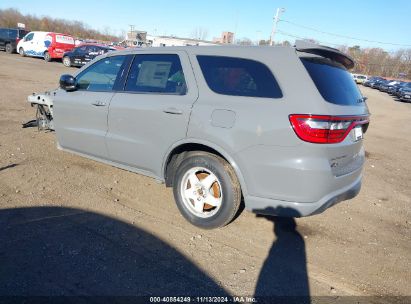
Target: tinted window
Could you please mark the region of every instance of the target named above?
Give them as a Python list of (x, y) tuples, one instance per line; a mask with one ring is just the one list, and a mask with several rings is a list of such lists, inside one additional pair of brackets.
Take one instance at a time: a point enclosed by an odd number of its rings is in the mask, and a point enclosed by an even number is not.
[(28, 34), (27, 37), (26, 35), (24, 40), (27, 41), (31, 41), (33, 39), (34, 35), (34, 33), (30, 33), (32, 34)]
[(75, 53), (78, 54), (85, 54), (83, 53), (87, 50), (87, 46), (81, 46), (83, 47), (79, 47), (75, 49)]
[(112, 57), (108, 57), (98, 61), (81, 73), (77, 78), (78, 88), (79, 90), (98, 91), (110, 91), (112, 90), (117, 78), (117, 76), (123, 65), (125, 60), (125, 56), (114, 56)]
[(178, 55), (172, 54), (149, 54), (147, 55), (136, 55), (130, 70), (126, 85), (126, 91), (130, 91), (150, 93), (186, 94), (186, 83), (182, 67)]
[(320, 93), (325, 100), (331, 103), (342, 105), (359, 105), (362, 100), (362, 96), (350, 73), (341, 65), (324, 58), (317, 58), (311, 57), (301, 59), (304, 65)]
[(18, 31), (19, 33), (18, 34), (19, 38), (23, 38), (28, 32), (24, 30), (20, 30)]
[(198, 61), (206, 81), (211, 90), (217, 93), (226, 95), (273, 98), (282, 98), (282, 93), (277, 82), (268, 67), (261, 63), (253, 60), (228, 57), (210, 56), (197, 56)]

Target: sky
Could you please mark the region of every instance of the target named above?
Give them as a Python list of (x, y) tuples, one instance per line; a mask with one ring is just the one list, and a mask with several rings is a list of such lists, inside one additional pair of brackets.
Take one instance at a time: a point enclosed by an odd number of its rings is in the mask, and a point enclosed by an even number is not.
[[(305, 0), (202, 0), (186, 0), (172, 1), (168, 0), (134, 1), (123, 0), (111, 1), (105, 0), (95, 1), (91, 0), (49, 1), (43, 2), (24, 0), (0, 0), (0, 9), (15, 8), (24, 14), (30, 14), (81, 21), (95, 29), (101, 30), (110, 29), (112, 33), (118, 35), (129, 29), (129, 25), (134, 25), (135, 29), (142, 30), (154, 35), (174, 35), (180, 37), (190, 37), (195, 29), (200, 27), (208, 31), (208, 40), (220, 36), (222, 31), (231, 31), (236, 33), (236, 39), (249, 38), (254, 41), (269, 38), (273, 24), (273, 18), (277, 8), (284, 8), (277, 26), (275, 41), (287, 40), (293, 43), (297, 37), (314, 39), (323, 44), (332, 46), (339, 45), (359, 45), (363, 47), (380, 47), (389, 51), (394, 51), (401, 48), (411, 48), (411, 26), (410, 22), (411, 0), (398, 0), (394, 3), (384, 0), (347, 0), (341, 1)], [(362, 40), (349, 39), (341, 36), (355, 37)]]

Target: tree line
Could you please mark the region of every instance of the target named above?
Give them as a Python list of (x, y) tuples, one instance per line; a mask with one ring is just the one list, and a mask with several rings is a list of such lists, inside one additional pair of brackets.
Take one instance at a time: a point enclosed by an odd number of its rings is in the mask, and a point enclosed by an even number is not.
[[(362, 48), (357, 45), (353, 46), (342, 46), (338, 47), (339, 50), (347, 54), (353, 58), (355, 62), (355, 67), (349, 72), (363, 74), (370, 76), (377, 76), (400, 79), (406, 79), (411, 80), (411, 48), (405, 49), (399, 49), (393, 52), (389, 52), (381, 48)], [(237, 39), (236, 43), (242, 45), (269, 45), (269, 40), (260, 40), (257, 44), (248, 38)], [(275, 44), (288, 46), (293, 45), (288, 41), (279, 42)], [(308, 39), (309, 42), (318, 43), (315, 39)]]
[(349, 55), (354, 59), (356, 64), (352, 72), (361, 74), (395, 78), (400, 78), (411, 79), (411, 49), (399, 49), (393, 52), (389, 52), (380, 48), (362, 48), (357, 45), (350, 47), (344, 46), (339, 49)]
[(17, 27), (17, 23), (25, 23), (26, 29), (36, 31), (46, 31), (63, 33), (72, 35), (73, 37), (85, 39), (90, 39), (104, 41), (110, 41), (117, 42), (121, 38), (111, 33), (109, 28), (104, 29), (104, 32), (93, 29), (81, 21), (73, 21), (45, 16), (39, 17), (30, 14), (24, 15), (17, 10), (12, 8), (9, 9), (0, 9), (0, 27), (15, 28)]

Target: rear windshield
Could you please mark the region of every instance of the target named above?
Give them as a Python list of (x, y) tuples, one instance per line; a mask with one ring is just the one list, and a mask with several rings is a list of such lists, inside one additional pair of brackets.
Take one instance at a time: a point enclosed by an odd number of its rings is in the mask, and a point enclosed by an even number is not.
[(305, 67), (323, 98), (328, 102), (340, 105), (360, 105), (363, 99), (361, 94), (350, 73), (341, 65), (324, 58), (312, 57), (305, 57), (301, 59)]

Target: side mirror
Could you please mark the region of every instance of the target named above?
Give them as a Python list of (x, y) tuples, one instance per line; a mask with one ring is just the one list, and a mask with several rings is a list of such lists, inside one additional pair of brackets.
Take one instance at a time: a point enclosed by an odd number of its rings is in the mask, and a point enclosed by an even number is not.
[(65, 74), (60, 77), (60, 88), (66, 91), (75, 91), (77, 88), (77, 83), (76, 78), (70, 75), (66, 74)]

